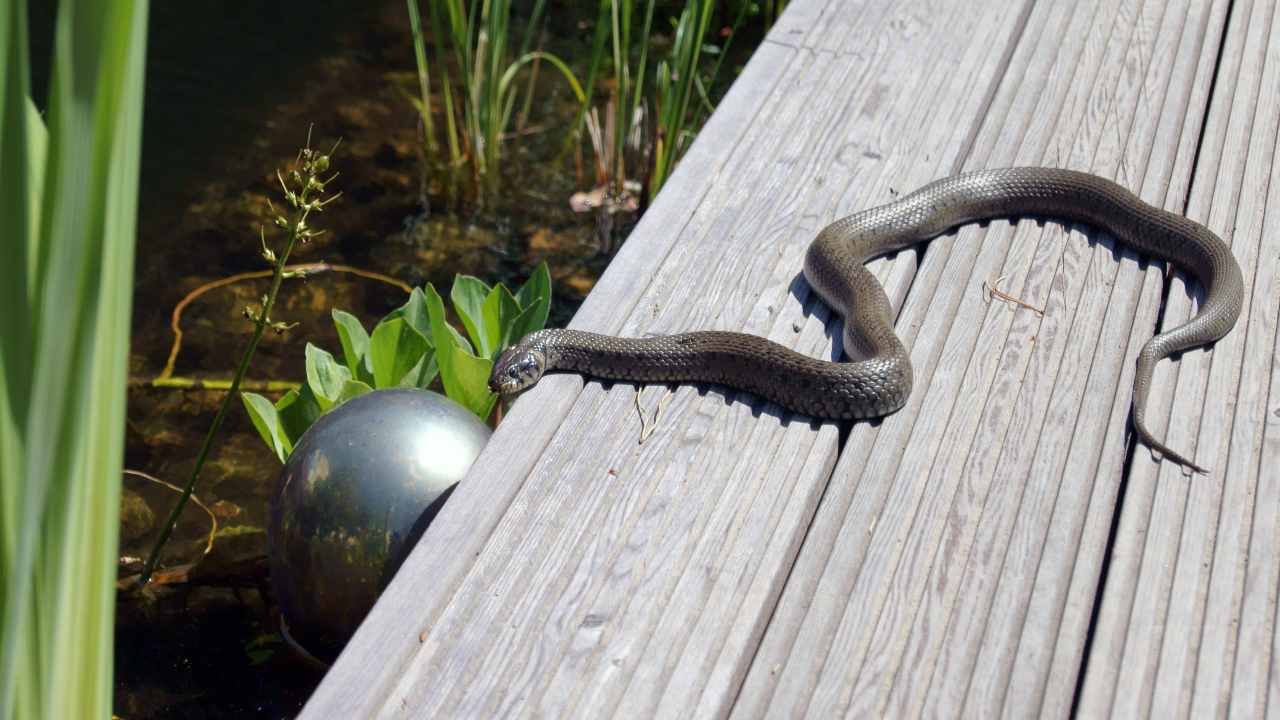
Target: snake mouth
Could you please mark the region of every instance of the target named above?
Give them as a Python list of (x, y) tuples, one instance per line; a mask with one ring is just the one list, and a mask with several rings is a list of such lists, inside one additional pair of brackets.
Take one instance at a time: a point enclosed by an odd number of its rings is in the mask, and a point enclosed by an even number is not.
[(505, 397), (511, 397), (519, 394), (536, 384), (541, 377), (546, 367), (546, 359), (544, 354), (536, 350), (522, 350), (513, 348), (503, 353), (494, 367), (489, 384), (491, 390)]
[(507, 380), (490, 381), (490, 390), (499, 395), (505, 397), (511, 397), (519, 394), (523, 389), (518, 383)]

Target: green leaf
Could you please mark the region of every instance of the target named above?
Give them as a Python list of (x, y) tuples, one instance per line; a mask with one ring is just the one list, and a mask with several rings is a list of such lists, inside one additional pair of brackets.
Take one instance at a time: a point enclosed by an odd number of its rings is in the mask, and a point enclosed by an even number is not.
[(339, 395), (338, 405), (359, 396), (373, 391), (372, 387), (365, 383), (357, 380), (349, 380), (345, 382)]
[(504, 285), (498, 284), (490, 293), (486, 299), (483, 310), (486, 326), (498, 329), (496, 340), (485, 352), (482, 348), (481, 356), (494, 359), (505, 349), (512, 344), (515, 320), (520, 316), (521, 310), (516, 299)]
[(426, 292), (428, 308), (433, 328), (435, 329), (436, 357), (440, 367), (441, 378), (447, 395), (485, 421), (497, 400), (497, 395), (488, 390), (488, 379), (493, 365), (493, 361), (475, 356), (465, 345), (465, 340), (445, 321), (443, 301), (433, 287), (428, 284)]
[(353, 377), (358, 377), (363, 366), (363, 358), (368, 353), (369, 336), (358, 319), (354, 315), (334, 308), (332, 315), (342, 348), (346, 366), (351, 373)]
[(439, 371), (436, 356), (436, 352), (433, 347), (427, 351), (418, 362), (399, 382), (399, 386), (427, 389), (437, 376)]
[(489, 356), (492, 346), (497, 342), (500, 332), (500, 327), (486, 325), (483, 310), (486, 298), (491, 293), (491, 289), (487, 284), (475, 277), (467, 275), (457, 275), (454, 280), (451, 292), (451, 297), (454, 309), (462, 322), (475, 347), (480, 348), (480, 355)]
[(350, 371), (336, 361), (330, 353), (308, 342), (305, 349), (307, 383), (317, 400), (321, 410), (326, 412), (337, 403), (343, 384), (352, 378)]
[(27, 102), (29, 202), (30, 213), (29, 222), (27, 270), (29, 276), (33, 276), (35, 272), (34, 261), (37, 255), (39, 241), (41, 197), (46, 163), (48, 140), (48, 132), (38, 110), (28, 97)]
[(443, 300), (429, 283), (427, 293), (440, 299), (440, 313), (438, 323), (434, 311), (430, 314), (432, 331), (430, 338), (434, 346), (438, 341), (438, 334), (451, 338), (458, 346), (470, 353), (474, 351), (468, 339), (448, 322), (443, 310)]
[[(292, 448), (284, 434), (277, 409), (269, 400), (260, 394), (249, 392), (241, 392), (241, 399), (255, 427), (264, 441), (273, 450), (281, 464), (285, 462)], [(289, 391), (294, 393), (296, 397), (296, 391)]]
[(402, 317), (415, 329), (426, 338), (430, 339), (432, 334), (425, 296), (421, 288), (414, 288), (405, 304), (387, 314), (379, 323), (380, 324)]
[(307, 429), (323, 414), (319, 402), (307, 384), (303, 384), (298, 390), (291, 390), (278, 400), (275, 407), (279, 417), (281, 430), (289, 443), (291, 452)]
[(551, 280), (548, 266), (544, 260), (515, 295), (522, 312), (536, 307), (536, 310), (520, 321), (513, 324), (510, 334), (511, 341), (517, 341), (529, 333), (545, 328), (551, 301)]
[(388, 322), (380, 323), (371, 337), (369, 349), (375, 388), (395, 388), (431, 348), (431, 344), (413, 327), (403, 318), (396, 318)]
[(530, 333), (541, 329), (545, 322), (539, 322), (541, 308), (536, 305), (527, 308), (522, 311), (512, 320), (508, 329), (508, 339), (504, 346), (513, 345)]
[(105, 717), (111, 712), (118, 527), (134, 268), (147, 10), (146, 0), (58, 2), (46, 77), (47, 147), (30, 110), (27, 2), (0, 2), (0, 197), (0, 315), (0, 397), (0, 578), (0, 717)]
[(487, 421), (499, 396), (489, 390), (488, 383), (493, 367), (493, 361), (480, 358), (458, 347), (450, 349), (449, 365), (452, 382), (445, 382), (446, 394), (470, 410), (483, 421)]

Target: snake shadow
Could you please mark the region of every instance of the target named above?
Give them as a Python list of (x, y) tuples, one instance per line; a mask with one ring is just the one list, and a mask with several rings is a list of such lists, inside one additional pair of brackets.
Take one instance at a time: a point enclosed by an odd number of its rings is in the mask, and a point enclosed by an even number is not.
[(674, 391), (682, 387), (692, 388), (701, 399), (712, 395), (719, 397), (725, 407), (741, 404), (749, 406), (752, 417), (770, 416), (776, 418), (783, 427), (789, 426), (793, 422), (803, 422), (815, 429), (824, 423), (833, 422), (849, 423), (850, 421), (823, 420), (795, 413), (750, 392), (723, 385), (713, 383), (653, 382), (643, 382), (597, 378), (591, 378), (587, 381), (598, 383), (606, 392), (616, 386), (630, 387), (638, 394), (643, 392), (646, 388), (661, 387)]

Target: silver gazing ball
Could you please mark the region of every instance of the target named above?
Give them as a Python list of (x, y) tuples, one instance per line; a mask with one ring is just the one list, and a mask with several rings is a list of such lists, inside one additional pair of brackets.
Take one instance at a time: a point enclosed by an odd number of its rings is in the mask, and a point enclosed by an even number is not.
[(317, 420), (304, 434), (285, 464), (272, 500), (268, 532), (271, 577), (290, 636), (316, 657), (331, 661), (345, 644), (489, 438), (490, 429), (465, 408), (437, 393), (406, 389), (379, 390), (354, 398)]

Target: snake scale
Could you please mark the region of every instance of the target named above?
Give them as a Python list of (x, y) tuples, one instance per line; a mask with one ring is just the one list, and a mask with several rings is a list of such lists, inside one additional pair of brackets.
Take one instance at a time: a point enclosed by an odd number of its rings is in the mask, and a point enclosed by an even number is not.
[(714, 383), (750, 392), (799, 414), (826, 419), (863, 419), (891, 414), (905, 405), (913, 383), (909, 354), (894, 332), (894, 312), (885, 291), (864, 265), (868, 260), (930, 239), (965, 223), (1004, 217), (1033, 216), (1087, 224), (1101, 229), (1142, 253), (1178, 265), (1205, 288), (1197, 315), (1183, 325), (1150, 338), (1138, 355), (1131, 417), (1139, 439), (1165, 458), (1202, 473), (1204, 469), (1155, 438), (1147, 428), (1145, 415), (1154, 366), (1170, 354), (1218, 340), (1235, 325), (1243, 300), (1243, 275), (1228, 246), (1214, 233), (1192, 220), (1150, 205), (1112, 181), (1085, 173), (1054, 168), (1022, 167), (971, 172), (935, 181), (893, 202), (845, 217), (826, 226), (807, 249), (803, 272), (809, 284), (829, 306), (844, 318), (844, 348), (852, 361), (830, 362), (811, 358), (763, 338), (737, 332), (703, 331), (647, 338), (621, 338), (568, 329), (543, 330), (529, 334), (500, 356), (492, 371), (490, 387), (509, 398), (533, 385), (549, 370), (574, 372), (599, 378), (630, 381)]

